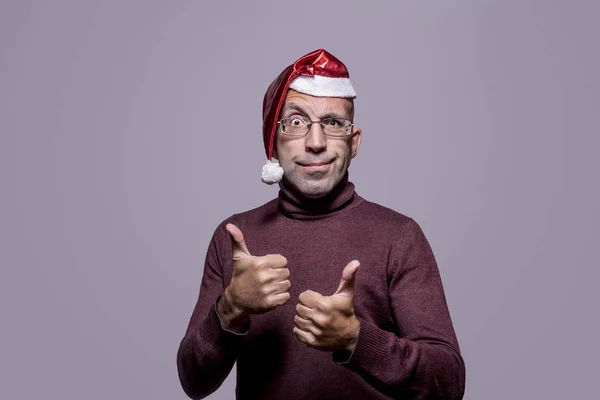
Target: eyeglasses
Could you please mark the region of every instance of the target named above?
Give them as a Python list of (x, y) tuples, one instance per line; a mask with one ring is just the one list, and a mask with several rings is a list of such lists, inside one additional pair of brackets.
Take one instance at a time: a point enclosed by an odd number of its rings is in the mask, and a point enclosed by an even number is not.
[(344, 137), (350, 135), (354, 124), (350, 120), (339, 118), (325, 118), (319, 121), (311, 121), (307, 119), (299, 117), (280, 119), (277, 123), (279, 126), (279, 130), (282, 134), (292, 136), (305, 136), (310, 130), (313, 124), (318, 123), (321, 127), (325, 135), (332, 137)]

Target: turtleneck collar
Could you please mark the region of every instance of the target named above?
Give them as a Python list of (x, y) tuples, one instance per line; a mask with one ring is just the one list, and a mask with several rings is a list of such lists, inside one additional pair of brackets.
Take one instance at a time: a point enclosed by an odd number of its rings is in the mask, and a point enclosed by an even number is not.
[(354, 184), (348, 181), (348, 171), (343, 178), (334, 188), (330, 193), (320, 198), (314, 199), (303, 196), (295, 190), (290, 187), (285, 178), (279, 183), (280, 189), (278, 199), (279, 208), (282, 213), (292, 218), (299, 219), (313, 219), (328, 216), (337, 211), (344, 208), (351, 203), (355, 196)]

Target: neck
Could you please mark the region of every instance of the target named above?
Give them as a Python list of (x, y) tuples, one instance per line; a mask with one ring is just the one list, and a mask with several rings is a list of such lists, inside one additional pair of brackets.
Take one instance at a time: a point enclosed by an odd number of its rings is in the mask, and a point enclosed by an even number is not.
[(344, 207), (351, 202), (354, 196), (354, 185), (348, 181), (348, 171), (342, 179), (330, 192), (323, 196), (318, 198), (310, 198), (305, 196), (289, 184), (285, 178), (280, 182), (279, 203), (280, 209), (283, 213), (294, 218), (299, 218), (303, 216), (320, 216), (330, 214)]

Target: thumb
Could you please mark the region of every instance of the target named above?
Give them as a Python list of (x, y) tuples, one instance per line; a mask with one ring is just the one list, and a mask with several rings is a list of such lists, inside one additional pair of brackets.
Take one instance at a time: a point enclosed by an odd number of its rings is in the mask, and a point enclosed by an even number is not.
[(360, 265), (360, 261), (354, 260), (347, 264), (342, 273), (342, 278), (338, 288), (334, 294), (344, 294), (353, 297), (354, 293), (355, 277), (358, 269)]
[(245, 256), (250, 256), (250, 253), (246, 245), (243, 234), (239, 228), (235, 225), (230, 223), (226, 225), (226, 229), (229, 233), (231, 237), (232, 241), (233, 251), (233, 259), (239, 258)]

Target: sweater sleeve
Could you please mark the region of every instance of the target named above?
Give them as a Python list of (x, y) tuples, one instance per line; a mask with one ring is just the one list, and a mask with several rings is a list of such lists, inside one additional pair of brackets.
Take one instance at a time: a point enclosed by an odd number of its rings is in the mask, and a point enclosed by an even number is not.
[(359, 315), (360, 331), (354, 352), (349, 356), (334, 352), (334, 360), (359, 374), (376, 389), (393, 398), (412, 399), (461, 399), (464, 393), (465, 379), (465, 368), (450, 317), (437, 264), (429, 244), (418, 224), (412, 219), (403, 225), (403, 233), (394, 246), (388, 266), (389, 302), (398, 331), (394, 333), (382, 329)]
[(224, 281), (223, 262), (227, 256), (231, 257), (231, 250), (227, 251), (227, 246), (232, 247), (222, 223), (217, 229), (211, 240), (207, 253), (198, 301), (193, 311), (186, 333), (181, 342), (177, 355), (177, 364), (180, 381), (183, 389), (188, 396), (193, 399), (198, 399), (206, 397), (218, 388), (229, 374), (236, 360), (243, 336), (223, 329), (217, 312), (216, 305), (228, 282)]

